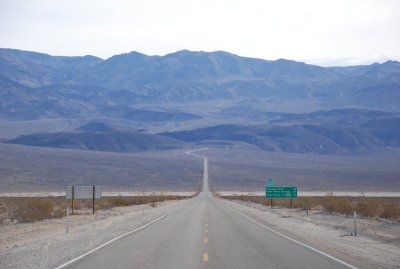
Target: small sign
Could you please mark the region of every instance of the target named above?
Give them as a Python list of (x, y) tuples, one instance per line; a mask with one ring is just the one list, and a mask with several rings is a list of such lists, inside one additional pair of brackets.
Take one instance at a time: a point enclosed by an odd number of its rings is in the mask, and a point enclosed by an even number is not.
[(95, 186), (95, 188), (92, 186), (67, 186), (66, 189), (66, 199), (93, 199), (93, 188), (95, 191), (94, 199), (100, 199), (102, 194), (101, 187), (99, 186)]
[(274, 183), (273, 185), (273, 179), (268, 179), (268, 187), (273, 187)]
[(266, 198), (284, 198), (297, 198), (297, 187), (289, 186), (280, 186), (278, 187), (266, 187)]

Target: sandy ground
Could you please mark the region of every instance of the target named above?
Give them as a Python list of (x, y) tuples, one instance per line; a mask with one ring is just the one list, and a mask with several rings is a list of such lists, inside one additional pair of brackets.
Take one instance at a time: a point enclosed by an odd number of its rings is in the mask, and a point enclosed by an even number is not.
[(351, 264), (367, 264), (367, 268), (400, 268), (400, 222), (376, 218), (374, 219), (361, 218), (357, 220), (357, 237), (351, 236), (354, 225), (353, 218), (338, 214), (330, 214), (317, 210), (309, 211), (308, 216), (306, 211), (297, 209), (277, 208), (271, 208), (263, 205), (238, 201), (229, 201), (225, 200), (227, 205), (272, 228), (302, 242), (306, 243), (336, 257), (347, 261)]
[(62, 219), (53, 219), (31, 223), (28, 223), (0, 225), (0, 268), (4, 269), (9, 268), (53, 268), (75, 257), (80, 255), (113, 238), (137, 228), (183, 205), (186, 201), (169, 201), (160, 203), (154, 208), (149, 205), (143, 205), (115, 208), (107, 210), (98, 211), (95, 215), (90, 214), (90, 211), (82, 212), (82, 215), (74, 215), (70, 220), (69, 233), (66, 233), (66, 218)]
[[(400, 197), (400, 192), (379, 191), (373, 192), (369, 191), (363, 192), (339, 191), (335, 191), (331, 193), (335, 196), (339, 196), (358, 197), (362, 196), (369, 197)], [(249, 192), (227, 191), (218, 191), (218, 194), (222, 196), (244, 195), (257, 196), (264, 196), (266, 192), (259, 192), (261, 191), (253, 192)], [(327, 192), (319, 191), (298, 191), (298, 196), (301, 197), (320, 197), (324, 196), (328, 193)]]

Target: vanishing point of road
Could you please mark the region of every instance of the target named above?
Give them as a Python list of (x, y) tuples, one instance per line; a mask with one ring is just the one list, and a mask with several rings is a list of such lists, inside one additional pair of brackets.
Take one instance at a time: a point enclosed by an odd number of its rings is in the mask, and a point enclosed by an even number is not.
[(317, 250), (285, 237), (272, 231), (229, 207), (226, 202), (212, 196), (208, 187), (208, 159), (192, 152), (187, 153), (203, 159), (204, 163), (203, 185), (202, 192), (196, 197), (182, 204), (180, 209), (152, 223), (146, 227), (121, 238), (61, 268), (76, 268), (89, 269), (110, 268), (114, 269), (125, 268), (138, 268), (143, 269), (160, 268), (167, 269), (214, 268), (229, 269), (242, 268), (246, 269), (257, 268), (267, 269), (296, 268), (312, 269), (317, 268), (331, 269), (346, 268), (356, 268)]

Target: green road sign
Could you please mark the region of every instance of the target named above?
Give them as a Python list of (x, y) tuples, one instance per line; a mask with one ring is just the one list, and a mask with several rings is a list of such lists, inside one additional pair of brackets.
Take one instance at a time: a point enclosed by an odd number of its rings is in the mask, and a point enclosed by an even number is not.
[(297, 198), (297, 187), (281, 186), (279, 187), (266, 187), (266, 198)]
[(268, 187), (273, 187), (273, 180), (272, 179), (268, 179)]

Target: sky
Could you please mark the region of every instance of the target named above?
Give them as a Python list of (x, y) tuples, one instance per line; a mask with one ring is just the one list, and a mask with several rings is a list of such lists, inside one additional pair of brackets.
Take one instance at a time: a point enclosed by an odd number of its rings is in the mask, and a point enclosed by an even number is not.
[(184, 49), (199, 51), (213, 51), (222, 50), (243, 56), (272, 60), (283, 58), (326, 66), (367, 64), (389, 60), (400, 60), (400, 0), (247, 0), (243, 1), (229, 0), (72, 0), (0, 0), (0, 48), (12, 48), (68, 56), (94, 55), (105, 59), (117, 54), (136, 51), (150, 55), (163, 55)]

